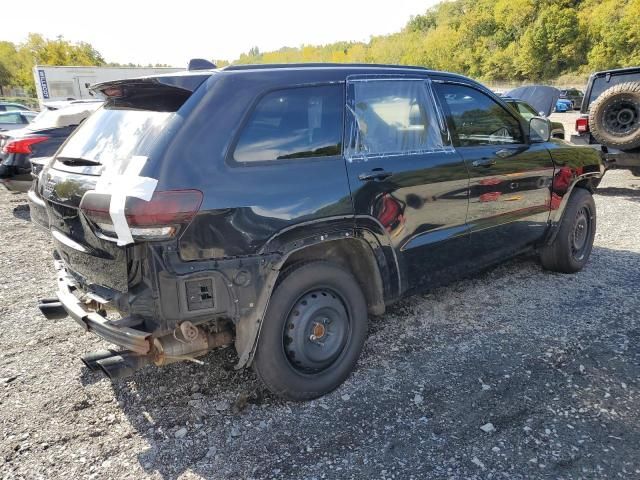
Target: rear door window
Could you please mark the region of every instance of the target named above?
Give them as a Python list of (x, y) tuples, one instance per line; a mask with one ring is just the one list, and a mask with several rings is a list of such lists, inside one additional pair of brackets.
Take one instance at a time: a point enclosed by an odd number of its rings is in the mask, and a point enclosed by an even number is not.
[(237, 162), (246, 163), (333, 156), (342, 155), (342, 140), (344, 97), (342, 84), (291, 88), (270, 92), (261, 98), (241, 133), (234, 150), (233, 159)]
[(441, 150), (445, 147), (444, 127), (441, 123), (433, 97), (430, 93), (430, 84), (424, 79), (356, 79), (349, 82), (350, 98), (349, 109), (354, 118), (354, 128), (349, 145), (349, 157), (404, 154)]

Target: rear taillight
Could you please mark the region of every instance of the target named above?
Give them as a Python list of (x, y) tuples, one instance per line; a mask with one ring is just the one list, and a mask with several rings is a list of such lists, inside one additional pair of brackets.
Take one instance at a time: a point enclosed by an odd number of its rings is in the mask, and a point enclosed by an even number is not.
[(36, 137), (32, 137), (20, 139), (12, 140), (6, 143), (3, 148), (3, 153), (9, 154), (13, 153), (18, 154), (29, 154), (33, 153), (31, 147), (31, 146), (45, 141), (50, 138), (46, 136), (38, 136)]
[[(203, 196), (199, 190), (173, 190), (169, 191), (156, 191), (149, 202), (133, 197), (128, 197), (125, 206), (125, 216), (133, 239), (146, 240), (170, 238), (176, 234), (180, 227), (188, 224), (198, 211), (202, 202)], [(110, 212), (111, 195), (98, 193), (90, 191), (84, 195), (80, 204), (80, 208), (88, 219), (92, 222), (104, 233), (111, 235), (116, 234)]]
[(576, 119), (575, 127), (577, 132), (581, 133), (585, 133), (590, 131), (589, 126), (589, 118), (587, 117), (580, 117)]

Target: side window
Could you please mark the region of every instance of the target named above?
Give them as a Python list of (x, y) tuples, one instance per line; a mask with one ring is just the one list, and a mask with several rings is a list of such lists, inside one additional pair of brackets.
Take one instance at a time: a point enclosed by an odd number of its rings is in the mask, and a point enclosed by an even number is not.
[(518, 110), (521, 115), (527, 120), (529, 120), (535, 116), (539, 115), (538, 114), (531, 106), (527, 104), (522, 102), (518, 102), (517, 105)]
[(342, 139), (344, 102), (342, 85), (319, 86), (294, 88), (269, 93), (260, 100), (240, 136), (233, 154), (234, 160), (238, 162), (256, 162), (314, 157), (336, 156), (342, 154)]
[(22, 116), (18, 113), (7, 113), (0, 116), (0, 123), (11, 124), (17, 124), (26, 123), (22, 121)]
[(461, 146), (492, 145), (517, 144), (524, 143), (524, 139), (519, 121), (501, 105), (485, 94), (473, 88), (460, 85), (447, 83), (438, 85), (438, 91), (449, 109), (454, 127)]
[(427, 82), (421, 79), (399, 80), (354, 80), (349, 83), (349, 109), (354, 118), (354, 124), (348, 151), (348, 156), (407, 153), (440, 150), (444, 148), (443, 131)]

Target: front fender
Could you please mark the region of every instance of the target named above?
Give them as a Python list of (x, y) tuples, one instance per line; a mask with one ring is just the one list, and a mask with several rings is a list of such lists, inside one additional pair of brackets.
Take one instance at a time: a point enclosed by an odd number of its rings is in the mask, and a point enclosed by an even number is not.
[(545, 244), (552, 243), (564, 216), (567, 204), (575, 188), (586, 188), (593, 192), (605, 173), (605, 169), (602, 152), (588, 147), (572, 146), (554, 143), (553, 147), (549, 149), (555, 166), (554, 177), (551, 187), (550, 213), (550, 229)]

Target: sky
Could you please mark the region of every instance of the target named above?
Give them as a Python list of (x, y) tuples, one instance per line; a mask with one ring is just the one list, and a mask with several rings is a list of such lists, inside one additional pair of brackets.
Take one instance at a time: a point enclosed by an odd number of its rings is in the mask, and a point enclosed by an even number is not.
[(19, 21), (3, 21), (0, 31), (0, 39), (18, 43), (24, 41), (29, 32), (40, 33), (51, 39), (61, 34), (66, 40), (90, 42), (108, 62), (144, 64), (167, 64), (180, 67), (185, 66), (190, 58), (200, 58), (234, 60), (255, 45), (262, 51), (274, 50), (285, 46), (295, 47), (305, 44), (325, 44), (340, 40), (367, 41), (371, 36), (391, 33), (400, 30), (412, 15), (423, 13), (439, 0), (324, 0), (309, 2), (302, 0), (233, 0), (221, 2), (202, 0), (158, 0), (154, 1), (138, 0), (99, 2), (72, 0), (30, 0), (28, 16)]

